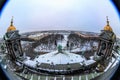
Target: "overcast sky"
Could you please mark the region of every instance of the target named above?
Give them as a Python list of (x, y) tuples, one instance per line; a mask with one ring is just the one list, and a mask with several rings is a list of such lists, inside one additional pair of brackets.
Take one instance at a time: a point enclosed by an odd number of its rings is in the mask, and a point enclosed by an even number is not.
[(120, 20), (117, 12), (110, 0), (10, 0), (5, 7), (2, 13), (0, 21), (0, 36), (2, 36), (6, 31), (10, 24), (11, 17), (14, 16), (14, 25), (19, 31), (20, 29), (20, 33), (32, 31), (49, 30), (74, 30), (100, 32), (100, 30), (102, 30), (106, 24), (106, 16), (110, 17), (109, 18), (110, 24), (113, 29), (113, 30), (118, 36), (120, 33)]

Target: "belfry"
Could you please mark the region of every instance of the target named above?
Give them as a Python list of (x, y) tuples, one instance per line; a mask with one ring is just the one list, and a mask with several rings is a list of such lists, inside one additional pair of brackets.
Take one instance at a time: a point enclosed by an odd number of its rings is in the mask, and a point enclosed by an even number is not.
[(21, 42), (20, 39), (19, 31), (17, 30), (16, 29), (14, 25), (13, 24), (13, 17), (12, 17), (10, 26), (8, 27), (7, 31), (4, 36), (4, 38), (6, 46), (8, 53), (11, 57), (12, 60), (16, 60), (16, 58), (23, 55), (22, 48), (20, 42)]
[(99, 45), (98, 48), (99, 49), (97, 53), (99, 55), (104, 55), (104, 57), (107, 57), (112, 56), (112, 50), (114, 43), (116, 39), (116, 36), (113, 31), (109, 24), (109, 21), (107, 16), (107, 25), (103, 28), (105, 29), (101, 30), (101, 34), (99, 35), (100, 39)]

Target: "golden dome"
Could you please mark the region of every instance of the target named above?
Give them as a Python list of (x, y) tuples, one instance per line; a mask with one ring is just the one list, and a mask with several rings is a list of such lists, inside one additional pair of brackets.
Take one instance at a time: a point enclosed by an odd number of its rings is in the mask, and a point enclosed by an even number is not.
[(113, 31), (109, 24), (109, 21), (107, 16), (107, 24), (104, 28), (105, 31)]
[(106, 31), (113, 31), (111, 27), (107, 25), (104, 27), (105, 32)]
[(13, 31), (16, 30), (15, 26), (13, 26), (13, 17), (12, 17), (10, 26), (8, 27), (7, 32)]

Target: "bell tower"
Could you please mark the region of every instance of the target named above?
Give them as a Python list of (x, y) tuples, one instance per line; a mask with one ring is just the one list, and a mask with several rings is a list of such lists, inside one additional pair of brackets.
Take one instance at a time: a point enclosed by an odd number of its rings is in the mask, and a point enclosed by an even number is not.
[(116, 36), (113, 31), (109, 24), (109, 21), (107, 16), (107, 25), (103, 28), (105, 29), (101, 30), (101, 34), (99, 35), (100, 41), (99, 42), (97, 54), (100, 55), (98, 56), (102, 55), (106, 58), (112, 56), (112, 51), (116, 38)]
[(13, 17), (12, 17), (10, 26), (8, 27), (7, 31), (4, 36), (5, 43), (6, 45), (7, 51), (10, 56), (10, 58), (13, 60), (17, 60), (15, 59), (21, 56), (23, 56), (23, 51), (22, 50), (20, 37), (18, 29), (17, 31), (14, 25), (13, 27)]

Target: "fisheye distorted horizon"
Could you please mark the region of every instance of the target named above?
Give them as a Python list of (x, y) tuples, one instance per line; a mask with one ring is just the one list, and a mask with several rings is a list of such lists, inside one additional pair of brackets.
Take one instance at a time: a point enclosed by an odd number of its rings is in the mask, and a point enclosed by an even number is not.
[(49, 30), (78, 30), (82, 31), (99, 32), (103, 29), (106, 24), (106, 16), (108, 16), (109, 17), (110, 25), (113, 29), (114, 32), (118, 35), (119, 35), (119, 30), (120, 26), (119, 19), (117, 12), (110, 0), (102, 0), (98, 1), (94, 0), (89, 1), (87, 0), (12, 0), (8, 2), (3, 11), (1, 16), (0, 25), (1, 29), (0, 31), (2, 36), (5, 33), (10, 24), (11, 17), (14, 16), (14, 25), (21, 33), (26, 32), (32, 31)]

